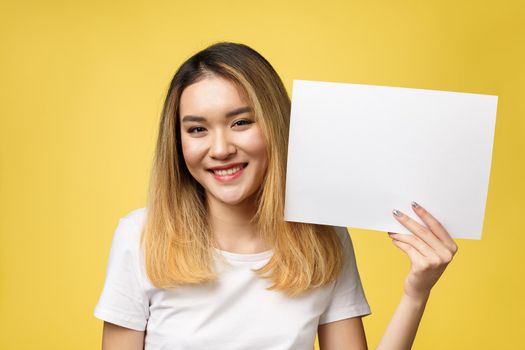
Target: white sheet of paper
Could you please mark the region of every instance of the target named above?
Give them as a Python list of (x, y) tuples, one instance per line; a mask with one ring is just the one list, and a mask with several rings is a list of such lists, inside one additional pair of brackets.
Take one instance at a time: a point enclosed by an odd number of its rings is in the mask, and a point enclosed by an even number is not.
[(441, 222), (453, 238), (481, 239), (492, 157), (492, 152), (498, 96), (382, 86), (300, 80), (293, 80), (284, 220), (412, 234), (392, 216), (392, 209), (398, 209), (422, 223), (409, 204), (415, 200)]

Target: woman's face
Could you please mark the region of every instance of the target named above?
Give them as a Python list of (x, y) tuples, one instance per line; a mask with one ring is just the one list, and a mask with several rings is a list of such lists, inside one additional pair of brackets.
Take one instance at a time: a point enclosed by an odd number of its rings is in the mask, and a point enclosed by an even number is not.
[[(179, 111), (181, 128), (180, 132), (183, 155), (187, 167), (192, 175), (205, 189), (208, 201), (218, 201), (232, 205), (240, 204), (246, 200), (253, 200), (252, 196), (261, 185), (267, 166), (266, 145), (261, 131), (255, 120), (243, 90), (227, 79), (213, 75), (186, 87), (181, 95)], [(224, 170), (213, 169), (218, 167)]]

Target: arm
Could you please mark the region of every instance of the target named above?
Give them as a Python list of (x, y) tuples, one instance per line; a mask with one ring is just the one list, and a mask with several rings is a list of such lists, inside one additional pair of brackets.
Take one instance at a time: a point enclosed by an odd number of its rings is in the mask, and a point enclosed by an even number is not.
[(421, 300), (415, 300), (405, 294), (404, 294), (390, 321), (384, 334), (380, 341), (376, 350), (383, 349), (411, 349), (421, 319), (427, 302), (428, 298)]
[(149, 315), (149, 299), (141, 280), (142, 276), (139, 264), (140, 231), (137, 222), (126, 217), (120, 219), (114, 234), (109, 256), (104, 287), (94, 311), (95, 317), (104, 321), (102, 338), (102, 349), (106, 350), (121, 349), (143, 349), (144, 337)]
[(430, 213), (413, 201), (412, 208), (425, 224), (425, 227), (396, 209), (393, 213), (396, 219), (404, 226), (411, 231), (413, 235), (389, 233), (393, 243), (408, 255), (411, 261), (411, 268), (404, 285), (404, 292), (400, 302), (387, 328), (376, 349), (381, 350), (400, 350), (411, 349), (421, 319), (432, 288), (440, 277), (458, 250), (457, 246), (443, 226)]
[[(385, 332), (378, 345), (376, 350), (402, 350), (411, 349), (421, 319), (432, 288), (459, 249), (443, 226), (424, 209), (418, 205), (413, 205), (414, 211), (422, 219), (426, 226), (421, 225), (403, 213), (394, 214), (397, 220), (411, 231), (414, 235), (406, 235), (389, 233), (393, 243), (410, 257), (411, 263), (411, 269), (405, 281), (403, 296), (390, 321)], [(318, 326), (320, 350), (367, 349), (365, 334), (362, 327), (361, 318), (351, 318)]]
[(349, 349), (356, 350), (368, 350), (366, 338), (362, 321), (362, 317), (353, 317), (320, 325), (318, 328), (318, 334), (319, 348), (322, 350), (345, 350)]
[(144, 331), (138, 331), (116, 325), (108, 322), (104, 322), (103, 330), (102, 343), (102, 350), (144, 350)]
[(344, 261), (343, 268), (335, 283), (331, 299), (322, 315), (319, 318), (317, 333), (318, 333), (318, 343), (321, 350), (340, 350), (344, 349), (367, 350), (367, 344), (362, 319), (366, 315), (370, 314), (371, 312), (362, 287), (361, 283), (354, 250), (351, 238), (346, 227), (335, 227), (336, 231), (342, 240), (342, 245), (344, 253)]
[[(376, 350), (383, 349), (410, 349), (415, 338), (416, 332), (424, 310), (428, 297), (421, 300), (416, 300), (404, 294)], [(318, 328), (318, 334), (319, 346), (321, 350), (368, 350), (367, 343), (361, 317), (355, 317), (320, 325)]]

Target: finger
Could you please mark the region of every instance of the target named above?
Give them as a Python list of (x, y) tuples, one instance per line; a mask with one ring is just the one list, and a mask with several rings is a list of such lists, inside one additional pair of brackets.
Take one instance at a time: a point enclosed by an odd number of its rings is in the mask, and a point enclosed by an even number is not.
[(420, 265), (424, 262), (425, 257), (421, 255), (418, 251), (409, 244), (400, 241), (396, 239), (392, 239), (392, 243), (396, 246), (401, 250), (407, 254), (411, 261), (412, 265)]
[(432, 260), (439, 259), (439, 257), (434, 250), (418, 237), (414, 235), (399, 234), (393, 233), (389, 234), (391, 238), (402, 242), (408, 244), (414, 248), (423, 256), (428, 258)]
[(450, 251), (438, 237), (436, 237), (430, 229), (420, 224), (416, 221), (411, 218), (407, 215), (398, 210), (394, 210), (393, 213), (395, 218), (404, 226), (412, 232), (423, 241), (444, 260), (450, 260), (452, 254)]
[(453, 239), (443, 225), (424, 208), (417, 203), (412, 201), (412, 206), (413, 210), (430, 229), (444, 244), (448, 249), (454, 253), (457, 251), (457, 246)]

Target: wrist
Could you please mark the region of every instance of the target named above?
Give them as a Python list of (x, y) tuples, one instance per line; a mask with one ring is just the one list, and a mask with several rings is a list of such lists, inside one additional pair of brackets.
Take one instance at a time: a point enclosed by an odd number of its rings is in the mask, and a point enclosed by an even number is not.
[(422, 306), (426, 304), (428, 300), (430, 295), (430, 291), (426, 293), (413, 294), (409, 294), (405, 292), (403, 294), (403, 299), (413, 305), (418, 306)]

